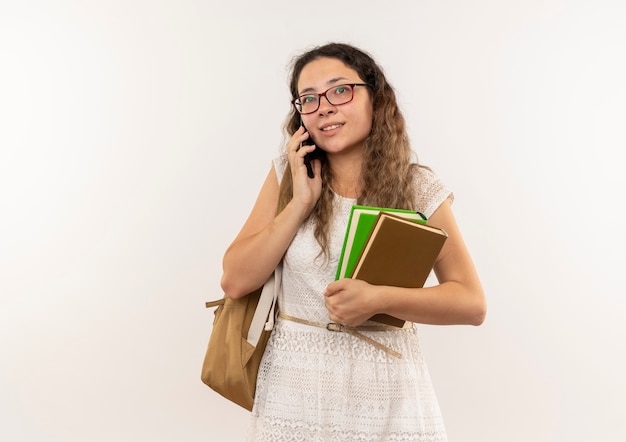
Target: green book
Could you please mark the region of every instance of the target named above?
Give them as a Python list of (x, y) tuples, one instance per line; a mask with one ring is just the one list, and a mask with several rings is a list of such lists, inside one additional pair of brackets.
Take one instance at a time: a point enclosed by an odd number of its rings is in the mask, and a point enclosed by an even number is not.
[(340, 256), (335, 279), (337, 280), (351, 277), (355, 266), (367, 241), (378, 216), (379, 212), (391, 212), (403, 217), (409, 219), (426, 224), (426, 216), (419, 212), (401, 209), (373, 207), (358, 205), (354, 205), (351, 210), (349, 219)]

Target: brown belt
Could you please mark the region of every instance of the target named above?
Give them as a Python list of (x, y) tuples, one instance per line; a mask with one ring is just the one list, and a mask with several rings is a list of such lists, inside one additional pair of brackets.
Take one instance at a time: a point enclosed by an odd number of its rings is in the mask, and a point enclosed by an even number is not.
[[(317, 322), (295, 317), (282, 312), (277, 313), (279, 317), (290, 321), (302, 324), (326, 329), (330, 331), (347, 333), (370, 344), (379, 349), (397, 358), (402, 358), (402, 354), (359, 332), (361, 331), (387, 331), (402, 330), (396, 327), (384, 325), (363, 325), (352, 327), (337, 323), (325, 323)], [(404, 328), (410, 328), (410, 323), (407, 323)]]

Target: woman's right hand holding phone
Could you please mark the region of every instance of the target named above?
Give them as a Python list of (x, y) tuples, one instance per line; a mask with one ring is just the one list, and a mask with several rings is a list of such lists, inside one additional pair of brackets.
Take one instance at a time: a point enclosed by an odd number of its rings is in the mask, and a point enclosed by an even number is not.
[(321, 164), (320, 160), (312, 160), (311, 165), (313, 172), (313, 178), (308, 177), (305, 161), (305, 155), (313, 152), (317, 147), (313, 144), (305, 144), (310, 135), (302, 125), (292, 136), (287, 146), (287, 150), (293, 184), (293, 196), (292, 203), (300, 205), (306, 212), (306, 217), (311, 212), (320, 196), (322, 183), (321, 176)]
[(252, 211), (238, 235), (225, 253), (223, 264), (224, 272), (221, 283), (227, 297), (236, 298), (243, 296), (264, 283), (280, 261), (304, 220), (309, 216), (321, 194), (321, 160), (312, 160), (314, 177), (309, 179), (304, 161), (304, 156), (314, 150), (316, 146), (304, 144), (309, 135), (304, 128), (299, 128), (287, 143), (287, 151), (293, 183), (293, 198), (280, 213), (276, 215), (276, 208), (279, 197), (279, 185), (275, 169), (271, 169), (260, 192)]

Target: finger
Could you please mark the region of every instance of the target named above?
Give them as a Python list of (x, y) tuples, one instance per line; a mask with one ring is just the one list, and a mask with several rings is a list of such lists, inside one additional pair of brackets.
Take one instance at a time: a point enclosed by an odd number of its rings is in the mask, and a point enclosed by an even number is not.
[(346, 281), (347, 281), (351, 280), (348, 278), (342, 278), (344, 279), (337, 280), (332, 282), (327, 285), (325, 292), (326, 293), (330, 296), (333, 294), (338, 292), (346, 288)]
[(295, 132), (293, 136), (295, 143), (296, 141), (296, 146), (300, 146), (304, 140), (305, 139), (305, 135), (303, 131), (300, 130), (302, 129), (297, 129), (299, 130)]
[(308, 138), (308, 134), (299, 134), (301, 135), (294, 134), (287, 149), (289, 151), (291, 151), (295, 153), (299, 152), (306, 145), (303, 145), (303, 142)]

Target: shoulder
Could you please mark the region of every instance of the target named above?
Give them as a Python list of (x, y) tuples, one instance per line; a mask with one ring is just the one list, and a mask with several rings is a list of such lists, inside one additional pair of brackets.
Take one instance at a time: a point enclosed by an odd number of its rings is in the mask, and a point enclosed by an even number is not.
[(272, 162), (277, 176), (278, 182), (281, 182), (283, 176), (286, 169), (288, 163), (288, 159), (286, 154), (283, 154), (279, 156), (274, 158)]
[(438, 176), (429, 168), (425, 166), (416, 164), (414, 168), (413, 183), (415, 191), (416, 205), (416, 209), (421, 212), (429, 218), (440, 205), (447, 199), (452, 204), (454, 197), (452, 192)]

